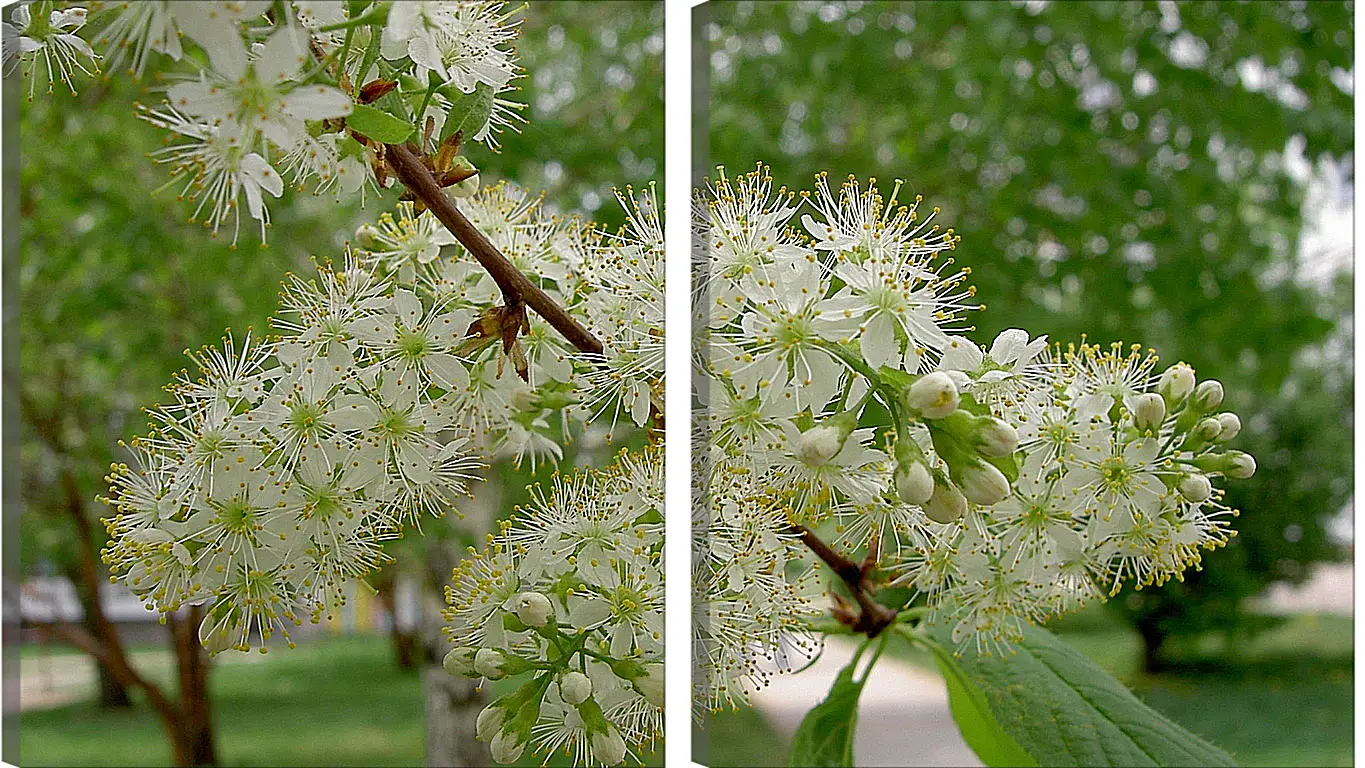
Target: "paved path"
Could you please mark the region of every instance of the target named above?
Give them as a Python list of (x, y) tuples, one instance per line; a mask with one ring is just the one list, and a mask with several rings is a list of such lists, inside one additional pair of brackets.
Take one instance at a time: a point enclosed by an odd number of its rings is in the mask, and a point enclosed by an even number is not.
[(1354, 609), (1353, 597), (1354, 579), (1352, 562), (1342, 563), (1322, 563), (1315, 566), (1312, 576), (1303, 584), (1297, 587), (1281, 584), (1274, 585), (1259, 601), (1258, 607), (1269, 613), (1284, 615), (1303, 613), (1315, 613), (1353, 615)]
[[(93, 658), (82, 653), (59, 652), (25, 657), (20, 660), (20, 710), (47, 709), (94, 697), (97, 692), (96, 672)], [(174, 656), (169, 650), (148, 649), (129, 652), (130, 662), (139, 672), (159, 683), (174, 679)], [(213, 664), (261, 663), (266, 660), (259, 654), (234, 654), (221, 654)]]
[[(981, 766), (980, 762), (963, 741), (949, 711), (945, 686), (938, 675), (884, 654), (861, 696), (854, 748), (856, 765), (863, 766)], [(808, 710), (824, 698), (838, 673), (852, 658), (857, 646), (841, 638), (830, 638), (820, 660), (812, 667), (796, 675), (775, 676), (769, 687), (753, 696), (754, 704), (784, 737), (790, 738)]]

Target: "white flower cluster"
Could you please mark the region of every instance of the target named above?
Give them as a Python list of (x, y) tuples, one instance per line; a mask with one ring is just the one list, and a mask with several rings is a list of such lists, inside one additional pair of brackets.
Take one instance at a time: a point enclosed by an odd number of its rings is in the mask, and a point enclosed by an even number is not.
[(477, 738), (490, 742), (492, 757), (499, 763), (515, 762), (527, 748), (546, 755), (563, 750), (578, 764), (616, 765), (648, 748), (662, 735), (663, 677), (663, 597), (662, 550), (664, 498), (662, 452), (653, 448), (638, 454), (623, 454), (615, 466), (555, 479), (551, 490), (502, 526), (484, 550), (461, 562), (454, 571), (453, 585), (447, 588), (447, 634), (454, 645), (443, 661), (450, 674), (493, 680), (517, 678), (523, 681), (517, 689), (492, 702), (477, 718)]
[(24, 76), (30, 79), (28, 99), (32, 100), (39, 77), (37, 68), (41, 67), (50, 93), (55, 82), (60, 81), (76, 94), (74, 79), (76, 70), (88, 75), (98, 72), (98, 56), (86, 41), (77, 34), (86, 25), (87, 11), (83, 6), (66, 9), (54, 8), (52, 3), (16, 4), (8, 22), (0, 22), (3, 48), (4, 72), (8, 74), (15, 63), (23, 62)]
[[(743, 691), (763, 682), (767, 661), (810, 646), (810, 618), (822, 612), (802, 568), (789, 565), (803, 554), (801, 532), (819, 531), (845, 556), (872, 557), (880, 583), (906, 586), (927, 599), (931, 620), (952, 622), (957, 643), (992, 650), (1007, 648), (1023, 626), (1113, 592), (1125, 582), (1159, 583), (1198, 563), (1201, 549), (1224, 544), (1232, 515), (1212, 479), (1249, 477), (1255, 466), (1251, 456), (1222, 447), (1241, 430), (1235, 414), (1218, 412), (1224, 393), (1216, 380), (1197, 383), (1192, 369), (1180, 363), (1154, 376), (1155, 357), (1117, 346), (1057, 349), (1019, 329), (1007, 330), (985, 350), (965, 337), (964, 311), (976, 309), (966, 271), (944, 256), (958, 241), (917, 209), (850, 179), (835, 195), (820, 174), (814, 195), (774, 192), (763, 166), (733, 181), (723, 174), (697, 197), (694, 215), (697, 279), (699, 494), (697, 546), (710, 556), (698, 558), (697, 701), (700, 710), (743, 702)], [(807, 201), (813, 211), (800, 216), (801, 233), (789, 225)]]
[[(321, 266), (315, 278), (289, 277), (274, 324), (279, 336), (199, 353), (200, 379), (182, 378), (167, 388), (174, 401), (152, 411), (152, 432), (129, 446), (134, 459), (111, 473), (108, 562), (136, 593), (163, 612), (202, 602), (211, 606), (200, 636), (211, 649), (248, 649), (307, 617), (316, 621), (342, 604), (345, 581), (364, 577), (383, 562), (380, 544), (427, 514), (443, 514), (484, 459), (559, 460), (564, 442), (585, 423), (655, 400), (663, 387), (656, 329), (663, 310), (661, 238), (651, 196), (643, 196), (622, 232), (608, 237), (586, 224), (543, 215), (537, 198), (508, 185), (496, 185), (468, 198), (466, 208), (498, 247), (607, 343), (609, 354), (634, 363), (623, 367), (575, 351), (545, 322), (532, 322), (528, 334), (510, 338), (499, 330), (501, 293), (486, 272), (426, 213), (401, 202), (397, 218), (386, 215), (360, 239), (383, 250), (352, 251), (342, 269)], [(660, 287), (654, 292), (628, 293), (649, 283)]]
[(365, 576), (384, 560), (379, 545), (428, 513), (442, 515), (481, 466), (462, 417), (470, 377), (460, 350), (469, 316), (431, 293), (371, 276), (352, 264), (339, 272), (323, 267), (314, 281), (293, 278), (285, 289), (278, 337), (264, 342), (225, 340), (222, 351), (206, 349), (196, 357), (202, 375), (195, 381), (184, 376), (167, 388), (173, 403), (151, 410), (152, 433), (133, 442), (134, 465), (115, 465), (110, 480), (115, 515), (106, 521), (111, 539), (104, 558), (132, 589), (164, 613), (196, 602), (209, 605), (199, 636), (209, 650), (246, 649), (309, 618), (315, 622), (344, 604), (344, 583)]
[[(75, 92), (74, 71), (90, 74), (102, 50), (111, 70), (127, 62), (130, 76), (142, 77), (153, 54), (194, 64), (197, 72), (173, 74), (162, 105), (138, 108), (141, 117), (172, 134), (173, 143), (155, 154), (181, 183), (180, 196), (197, 203), (194, 214), (216, 233), (230, 221), (235, 244), (240, 223), (239, 201), (245, 197), (248, 215), (260, 223), (263, 242), (269, 219), (265, 198), (282, 196), (285, 184), (346, 199), (363, 194), (365, 186), (385, 186), (394, 180), (383, 172), (382, 145), (417, 139), (430, 151), (459, 128), (466, 139), (496, 145), (495, 133), (514, 124), (520, 105), (504, 98), (518, 72), (513, 46), (519, 22), (501, 1), (455, 0), (444, 2), (344, 2), (340, 0), (297, 0), (284, 4), (260, 0), (204, 0), (198, 3), (155, 0), (95, 4), (95, 16), (106, 17), (88, 42), (79, 35), (86, 30), (87, 8), (46, 1), (15, 6), (4, 29), (6, 61), (24, 61), (32, 95), (42, 66), (49, 84), (59, 79)], [(203, 51), (203, 59), (187, 54), (186, 41)]]

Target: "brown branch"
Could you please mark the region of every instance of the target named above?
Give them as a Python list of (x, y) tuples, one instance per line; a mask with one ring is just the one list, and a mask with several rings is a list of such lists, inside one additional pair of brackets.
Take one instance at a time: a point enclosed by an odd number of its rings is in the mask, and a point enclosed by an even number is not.
[(862, 564), (858, 564), (835, 551), (812, 531), (804, 526), (793, 524), (790, 529), (800, 536), (802, 543), (831, 568), (847, 587), (857, 603), (858, 611), (856, 615), (838, 605), (833, 612), (838, 620), (848, 625), (856, 632), (865, 634), (870, 638), (875, 637), (895, 620), (898, 613), (872, 599), (868, 591), (868, 575), (876, 564), (875, 543), (870, 545), (868, 555)]
[(534, 310), (580, 351), (599, 356), (604, 352), (603, 344), (552, 298), (521, 273), (459, 210), (445, 193), (430, 170), (411, 146), (390, 144), (384, 146), (386, 159), (397, 177), (436, 217), (479, 262), (496, 282), (509, 308), (524, 304)]

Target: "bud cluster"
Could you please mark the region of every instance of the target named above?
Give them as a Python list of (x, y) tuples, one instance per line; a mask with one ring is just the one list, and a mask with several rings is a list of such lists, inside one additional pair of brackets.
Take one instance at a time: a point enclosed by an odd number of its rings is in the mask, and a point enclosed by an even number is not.
[(485, 549), (460, 563), (447, 590), (446, 632), (453, 645), (443, 663), (450, 674), (493, 680), (516, 678), (522, 682), (514, 691), (492, 702), (478, 717), (477, 738), (489, 742), (493, 758), (500, 763), (516, 762), (528, 747), (539, 754), (565, 750), (579, 763), (615, 765), (652, 744), (661, 733), (663, 696), (662, 455), (655, 449), (638, 455), (624, 454), (615, 466), (554, 480), (552, 492), (537, 495), (534, 504), (503, 524), (501, 534), (491, 537)]

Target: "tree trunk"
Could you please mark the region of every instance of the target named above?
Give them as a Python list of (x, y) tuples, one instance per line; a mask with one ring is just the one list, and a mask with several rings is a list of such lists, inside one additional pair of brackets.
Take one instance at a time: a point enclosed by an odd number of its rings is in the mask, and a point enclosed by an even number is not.
[(111, 709), (131, 708), (132, 704), (131, 698), (126, 687), (121, 683), (102, 665), (96, 663), (99, 693), (99, 704), (102, 708)]
[(1166, 666), (1161, 653), (1166, 637), (1165, 633), (1159, 628), (1159, 622), (1155, 617), (1141, 616), (1136, 623), (1136, 627), (1141, 637), (1143, 646), (1142, 653), (1143, 671), (1148, 674), (1155, 674), (1165, 670)]
[[(65, 575), (72, 584), (82, 612), (82, 624), (91, 635), (98, 638), (104, 636), (106, 619), (103, 612), (103, 607), (98, 595), (91, 596), (77, 569), (70, 569)], [(98, 681), (99, 703), (102, 708), (130, 708), (132, 703), (128, 687), (110, 672), (107, 665), (96, 663), (95, 667)]]
[(476, 687), (476, 681), (448, 674), (441, 664), (447, 644), (437, 625), (434, 632), (424, 632), (426, 665), (422, 671), (423, 693), (425, 704), (426, 765), (430, 767), (469, 766), (488, 766), (489, 754), (487, 746), (475, 740), (475, 725), (478, 714), (485, 705), (485, 697)]
[[(490, 756), (487, 745), (475, 740), (475, 726), (478, 714), (486, 704), (486, 697), (473, 680), (451, 676), (441, 665), (450, 643), (442, 632), (444, 603), (441, 589), (425, 588), (422, 593), (420, 628), (424, 665), (422, 676), (425, 705), (426, 765), (430, 767), (465, 766), (487, 766)], [(458, 547), (451, 541), (428, 547), (427, 564), (432, 585), (445, 583), (459, 557)]]
[(400, 625), (397, 601), (397, 575), (393, 565), (382, 570), (374, 583), (378, 598), (388, 617), (390, 636), (397, 666), (400, 670), (413, 671), (419, 669), (420, 638), (417, 631)]
[(179, 721), (172, 729), (173, 758), (176, 764), (182, 766), (205, 766), (217, 764), (208, 691), (209, 662), (206, 651), (198, 640), (198, 627), (203, 618), (204, 610), (203, 606), (193, 606), (186, 611), (184, 616), (172, 615), (168, 620), (177, 660), (179, 684)]

